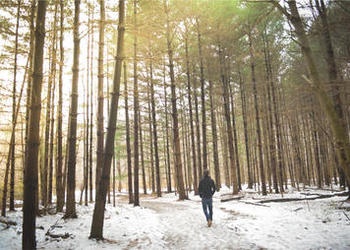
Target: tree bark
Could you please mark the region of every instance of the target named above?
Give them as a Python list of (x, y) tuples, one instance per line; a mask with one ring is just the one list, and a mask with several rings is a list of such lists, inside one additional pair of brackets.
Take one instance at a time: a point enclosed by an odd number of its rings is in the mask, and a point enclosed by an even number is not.
[[(13, 100), (12, 113), (13, 111), (12, 118), (12, 126), (15, 126), (16, 120), (16, 95), (17, 89), (16, 91), (17, 79), (17, 72), (18, 64), (17, 66), (18, 56), (18, 48), (19, 26), (20, 16), (21, 4), (21, 0), (18, 0), (17, 3), (16, 25), (15, 38), (15, 54), (14, 58), (13, 89)], [(11, 153), (11, 157), (10, 190), (10, 203), (9, 210), (14, 212), (15, 208), (14, 202), (15, 196), (14, 198), (15, 188), (15, 138), (15, 134), (12, 135), (14, 136), (11, 142), (11, 146), (12, 148)]]
[(21, 1), (19, 0), (17, 3), (17, 7), (15, 35), (15, 46), (14, 67), (13, 80), (12, 103), (12, 130), (11, 134), (9, 150), (6, 164), (4, 182), (3, 190), (2, 205), (2, 210), (1, 215), (6, 217), (6, 211), (8, 187), (8, 177), (10, 171), (10, 210), (14, 212), (14, 186), (15, 182), (14, 178), (15, 170), (15, 130), (17, 117), (16, 110), (16, 91), (17, 73), (18, 45), (18, 35), (19, 23), (20, 15)]
[[(172, 192), (172, 186), (171, 171), (171, 167), (170, 160), (171, 162), (170, 152), (170, 148), (169, 137), (170, 139), (169, 130), (169, 123), (168, 112), (166, 112), (165, 115), (165, 136), (166, 146), (165, 144), (166, 150), (166, 157), (167, 181), (167, 190), (169, 193)], [(164, 93), (165, 101), (164, 99), (165, 110), (168, 111), (168, 95), (166, 83), (165, 77), (166, 79), (165, 64), (164, 66), (164, 77), (163, 81), (164, 89)]]
[(41, 95), (43, 76), (44, 43), (45, 39), (45, 22), (47, 1), (39, 1), (38, 3), (36, 23), (35, 38), (35, 52), (34, 56), (31, 95), (30, 107), (31, 111), (29, 115), (29, 126), (28, 131), (27, 150), (25, 165), (24, 178), (23, 211), (23, 224), (22, 245), (22, 249), (26, 250), (29, 249), (36, 249), (36, 237), (35, 233), (36, 225), (36, 208), (37, 196), (36, 198), (38, 183), (38, 167), (39, 163), (38, 158), (40, 140), (39, 136), (41, 109)]
[(110, 107), (108, 126), (108, 129), (105, 144), (103, 163), (103, 167), (97, 191), (90, 234), (90, 238), (99, 239), (103, 239), (103, 233), (104, 215), (106, 199), (107, 190), (109, 185), (111, 164), (114, 153), (114, 141), (116, 129), (116, 124), (118, 109), (118, 105), (120, 90), (121, 69), (122, 65), (123, 57), (124, 35), (125, 26), (124, 19), (125, 11), (125, 7), (124, 0), (119, 0), (119, 14), (118, 33), (117, 50), (116, 61), (114, 70), (113, 89)]
[(187, 27), (186, 25), (185, 44), (185, 49), (186, 65), (187, 87), (187, 94), (189, 109), (189, 115), (190, 131), (191, 145), (192, 159), (193, 181), (193, 186), (195, 195), (199, 194), (198, 193), (198, 177), (197, 170), (196, 151), (195, 134), (194, 127), (194, 123), (192, 103), (192, 98), (193, 92), (191, 88), (191, 82), (190, 65), (188, 47), (188, 32)]
[(239, 79), (240, 93), (242, 105), (242, 112), (243, 126), (244, 132), (245, 150), (247, 162), (248, 182), (248, 188), (251, 189), (253, 188), (253, 176), (251, 164), (251, 156), (249, 152), (249, 138), (248, 134), (247, 113), (246, 89), (245, 88), (241, 73), (241, 71), (239, 68)]
[(134, 88), (133, 92), (134, 96), (134, 152), (133, 150), (134, 156), (134, 206), (138, 206), (140, 205), (139, 198), (139, 116), (139, 95), (138, 91), (137, 58), (137, 1), (135, 0), (133, 1), (134, 7), (133, 11), (134, 11), (133, 17), (134, 19), (134, 59), (133, 57), (134, 63), (133, 67), (134, 75)]
[(209, 80), (209, 94), (211, 123), (212, 130), (213, 150), (214, 163), (215, 177), (215, 182), (217, 191), (219, 191), (221, 187), (220, 168), (219, 160), (218, 143), (217, 123), (216, 119), (216, 115), (214, 109), (214, 102), (213, 98), (214, 94), (213, 87), (213, 82)]
[(157, 120), (156, 115), (155, 94), (153, 78), (153, 67), (152, 60), (151, 58), (150, 67), (150, 77), (151, 97), (152, 118), (153, 132), (153, 138), (154, 150), (156, 174), (156, 180), (157, 196), (161, 198), (161, 188), (160, 167), (159, 154), (158, 141)]
[(253, 88), (254, 104), (255, 110), (256, 126), (256, 130), (258, 143), (258, 147), (259, 153), (258, 151), (259, 161), (259, 166), (261, 182), (262, 192), (263, 195), (267, 195), (266, 184), (266, 180), (264, 167), (262, 143), (261, 133), (260, 122), (260, 116), (258, 104), (257, 91), (257, 84), (256, 80), (254, 52), (253, 50), (252, 39), (251, 34), (248, 35), (249, 39), (249, 48), (250, 54), (251, 72)]
[(233, 194), (238, 194), (239, 190), (239, 187), (237, 177), (237, 171), (234, 156), (235, 153), (234, 148), (234, 139), (232, 130), (231, 115), (230, 109), (229, 90), (228, 82), (225, 75), (224, 69), (224, 65), (222, 48), (219, 48), (220, 71), (221, 77), (223, 98), (224, 104), (224, 109), (226, 125), (228, 139), (227, 144), (228, 142), (229, 158), (231, 174), (232, 178)]
[(64, 193), (63, 172), (63, 163), (64, 165), (63, 157), (62, 126), (62, 112), (63, 106), (62, 108), (63, 100), (63, 74), (64, 52), (63, 42), (64, 38), (64, 1), (60, 1), (60, 39), (59, 43), (60, 49), (59, 77), (58, 88), (58, 96), (57, 119), (57, 152), (56, 175), (56, 185), (57, 207), (57, 212), (61, 212), (63, 211), (65, 192)]
[(52, 122), (51, 118), (53, 111), (54, 107), (53, 103), (53, 95), (54, 97), (53, 89), (56, 73), (56, 43), (57, 38), (56, 34), (57, 28), (56, 30), (57, 16), (58, 7), (55, 3), (54, 21), (53, 19), (52, 27), (53, 33), (49, 57), (51, 58), (50, 71), (48, 81), (47, 92), (46, 117), (45, 129), (44, 146), (44, 164), (42, 164), (41, 179), (41, 203), (46, 210), (49, 199), (49, 175), (51, 175), (50, 167), (50, 163), (53, 156), (50, 154), (51, 150), (50, 139), (54, 135), (50, 135), (50, 131), (52, 126), (51, 123)]
[(129, 204), (133, 204), (133, 192), (132, 171), (132, 156), (131, 149), (130, 128), (129, 108), (128, 99), (128, 93), (127, 76), (126, 65), (125, 61), (123, 65), (124, 77), (124, 91), (125, 111), (126, 132), (126, 143), (127, 157), (128, 187), (129, 200)]
[(65, 218), (76, 218), (77, 216), (76, 212), (75, 197), (75, 187), (76, 165), (76, 157), (77, 123), (78, 94), (79, 63), (80, 47), (79, 27), (80, 7), (80, 0), (75, 0), (74, 22), (73, 27), (73, 40), (74, 44), (73, 55), (73, 64), (72, 71), (73, 75), (72, 77), (71, 100), (70, 111), (69, 126), (68, 151), (68, 161), (67, 184), (67, 197)]
[(203, 59), (202, 46), (201, 35), (200, 26), (198, 18), (196, 18), (197, 31), (198, 49), (199, 57), (200, 71), (200, 75), (201, 97), (201, 104), (202, 126), (202, 148), (203, 152), (202, 157), (203, 158), (202, 165), (199, 170), (199, 174), (201, 177), (202, 173), (202, 170), (208, 169), (208, 163), (207, 142), (207, 136), (206, 132), (207, 128), (206, 121), (206, 108), (205, 91), (206, 93), (205, 85), (204, 70)]
[(183, 200), (188, 198), (185, 192), (182, 164), (181, 156), (180, 141), (178, 123), (178, 118), (176, 90), (175, 79), (173, 59), (173, 52), (172, 43), (170, 37), (170, 32), (169, 11), (168, 4), (166, 0), (165, 0), (164, 5), (165, 3), (165, 9), (167, 21), (166, 25), (167, 33), (167, 45), (169, 65), (169, 71), (171, 83), (171, 101), (172, 107), (173, 129), (174, 156), (175, 169), (176, 175), (177, 187), (179, 194), (179, 200)]
[(105, 25), (105, 0), (99, 0), (100, 8), (99, 34), (98, 60), (98, 89), (97, 126), (97, 151), (96, 166), (96, 170), (95, 187), (97, 187), (101, 175), (103, 159), (103, 154), (104, 132), (104, 74), (104, 49), (105, 41), (104, 43)]

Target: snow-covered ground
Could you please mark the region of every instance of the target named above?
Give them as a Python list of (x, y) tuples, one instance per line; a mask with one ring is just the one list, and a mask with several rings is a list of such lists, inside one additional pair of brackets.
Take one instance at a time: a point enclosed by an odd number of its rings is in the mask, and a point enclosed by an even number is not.
[[(212, 227), (208, 228), (203, 214), (199, 197), (190, 193), (190, 200), (178, 201), (174, 193), (170, 194), (165, 194), (160, 199), (153, 196), (141, 197), (141, 206), (137, 207), (127, 204), (126, 194), (119, 194), (116, 208), (110, 205), (106, 206), (104, 232), (105, 241), (88, 240), (92, 220), (93, 204), (86, 206), (77, 206), (78, 219), (62, 220), (63, 214), (45, 216), (37, 219), (37, 249), (184, 249), (350, 249), (350, 204), (343, 201), (347, 198), (337, 196), (329, 198), (303, 201), (259, 203), (260, 201), (270, 199), (280, 199), (282, 196), (270, 194), (264, 197), (247, 190), (241, 194), (243, 198), (226, 202), (220, 202), (231, 191), (224, 189), (214, 195), (214, 215)], [(18, 222), (16, 226), (7, 227), (0, 222), (0, 249), (21, 249), (22, 211), (8, 212), (8, 219)], [(319, 190), (296, 192), (283, 195), (283, 198), (299, 198), (312, 197), (306, 194), (322, 192)], [(45, 235), (49, 229), (52, 234), (63, 234), (68, 233), (69, 237), (65, 239), (55, 239)]]

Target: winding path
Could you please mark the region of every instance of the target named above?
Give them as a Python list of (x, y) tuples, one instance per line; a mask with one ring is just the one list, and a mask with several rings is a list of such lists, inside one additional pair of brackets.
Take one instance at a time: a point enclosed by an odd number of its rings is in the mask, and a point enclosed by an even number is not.
[[(254, 249), (256, 246), (241, 239), (237, 228), (232, 228), (227, 225), (233, 224), (227, 222), (234, 219), (233, 215), (219, 208), (219, 202), (214, 200), (214, 210), (213, 223), (212, 227), (208, 228), (205, 219), (204, 215), (201, 209), (201, 205), (200, 201), (185, 201), (171, 202), (157, 201), (156, 199), (143, 201), (141, 205), (144, 207), (155, 211), (159, 217), (160, 223), (160, 227), (163, 232), (163, 239), (166, 243), (168, 249)], [(182, 217), (179, 216), (180, 213)]]

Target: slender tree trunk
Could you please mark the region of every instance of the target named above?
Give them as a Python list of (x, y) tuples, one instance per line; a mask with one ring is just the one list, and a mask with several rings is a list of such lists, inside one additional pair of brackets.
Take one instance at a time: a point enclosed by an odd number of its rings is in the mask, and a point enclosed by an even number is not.
[(99, 0), (100, 8), (99, 34), (98, 60), (98, 91), (97, 124), (97, 149), (96, 168), (95, 187), (97, 187), (101, 175), (103, 159), (103, 154), (104, 132), (104, 49), (105, 41), (104, 43), (105, 37), (105, 0)]
[[(16, 91), (17, 79), (17, 72), (18, 46), (19, 26), (20, 16), (21, 4), (21, 0), (18, 0), (17, 3), (16, 23), (15, 40), (15, 50), (14, 63), (13, 84), (13, 96), (12, 117), (12, 126), (15, 127), (16, 119), (16, 95), (17, 89)], [(14, 212), (15, 208), (14, 202), (15, 196), (14, 198), (15, 186), (15, 137), (15, 133), (10, 143), (12, 148), (11, 153), (11, 157), (10, 190), (10, 203), (9, 210)]]
[[(242, 191), (241, 176), (240, 163), (239, 159), (238, 144), (238, 139), (236, 123), (236, 119), (234, 107), (234, 100), (232, 88), (228, 81), (228, 85), (230, 94), (231, 105), (232, 121), (233, 136), (234, 144), (235, 160), (235, 164), (237, 171), (237, 179), (238, 189)], [(225, 78), (228, 79), (228, 76)]]
[(132, 171), (132, 158), (131, 147), (130, 130), (129, 111), (128, 96), (127, 75), (126, 65), (125, 61), (123, 65), (124, 77), (124, 92), (125, 112), (126, 132), (126, 140), (127, 160), (128, 180), (128, 188), (129, 200), (129, 204), (133, 204), (133, 192)]
[(134, 33), (135, 31), (134, 40), (134, 70), (134, 124), (134, 206), (138, 206), (140, 205), (139, 198), (139, 117), (138, 119), (139, 113), (139, 99), (138, 92), (137, 59), (137, 6), (137, 2), (138, 1), (134, 0)]
[(8, 191), (8, 177), (10, 171), (10, 210), (14, 212), (14, 185), (15, 163), (15, 136), (16, 118), (17, 120), (16, 113), (16, 93), (17, 71), (18, 45), (18, 40), (19, 18), (20, 18), (19, 14), (21, 6), (21, 1), (19, 0), (17, 3), (17, 17), (15, 37), (15, 55), (14, 62), (13, 93), (12, 100), (13, 98), (12, 107), (12, 130), (8, 155), (6, 164), (4, 182), (3, 190), (2, 205), (2, 211), (1, 215), (6, 216), (7, 195)]
[(151, 100), (152, 114), (153, 134), (154, 154), (155, 158), (156, 178), (157, 196), (161, 198), (161, 188), (160, 169), (159, 153), (158, 144), (158, 139), (157, 122), (156, 113), (155, 94), (153, 78), (153, 67), (152, 60), (151, 58), (150, 66), (150, 70)]
[(277, 153), (276, 151), (277, 147), (275, 131), (274, 126), (273, 112), (272, 97), (272, 83), (271, 85), (272, 79), (272, 72), (270, 67), (270, 63), (268, 55), (269, 51), (268, 44), (268, 39), (264, 33), (262, 37), (264, 44), (264, 54), (266, 74), (267, 92), (267, 96), (268, 118), (268, 125), (269, 147), (270, 163), (269, 165), (271, 169), (272, 175), (272, 181), (273, 181), (272, 185), (274, 189), (276, 193), (279, 193), (278, 179), (277, 172)]
[(148, 83), (147, 93), (147, 97), (148, 103), (147, 101), (148, 109), (148, 114), (149, 124), (148, 122), (149, 128), (149, 138), (151, 142), (150, 147), (150, 151), (149, 155), (150, 159), (150, 175), (151, 181), (150, 179), (151, 185), (152, 193), (156, 193), (155, 175), (154, 158), (154, 153), (153, 135), (152, 130), (153, 132), (152, 125), (153, 121), (152, 120), (151, 101), (150, 92), (151, 86), (150, 88), (151, 83), (149, 82), (151, 81), (149, 78)]
[(228, 82), (225, 75), (224, 70), (223, 53), (221, 47), (220, 49), (220, 56), (219, 54), (220, 60), (220, 71), (223, 91), (224, 109), (226, 125), (228, 138), (228, 142), (229, 158), (231, 174), (232, 178), (233, 190), (233, 194), (238, 194), (239, 188), (238, 182), (237, 179), (237, 171), (235, 163), (234, 154), (235, 154), (234, 149), (234, 139), (232, 131), (232, 127), (230, 111), (229, 90)]
[[(26, 122), (25, 129), (25, 152), (23, 162), (24, 162), (24, 167), (26, 163), (26, 156), (28, 151), (27, 144), (29, 128), (29, 114), (30, 110), (28, 107), (30, 106), (32, 87), (33, 62), (34, 53), (35, 47), (35, 21), (37, 8), (36, 7), (36, 1), (32, 1), (31, 5), (30, 20), (30, 48), (28, 56), (29, 60), (29, 75), (26, 94), (27, 94), (26, 103), (26, 111), (25, 118)], [(23, 170), (23, 175), (24, 173), (24, 168)], [(38, 209), (38, 204), (37, 207)]]
[(170, 139), (169, 130), (169, 123), (168, 112), (167, 112), (169, 108), (168, 107), (168, 95), (166, 83), (166, 79), (165, 65), (164, 67), (164, 80), (163, 78), (164, 93), (165, 101), (164, 99), (165, 104), (165, 108), (166, 112), (165, 113), (165, 130), (166, 152), (166, 156), (167, 162), (166, 160), (167, 167), (166, 165), (167, 173), (167, 189), (168, 193), (172, 192), (172, 188), (171, 171), (171, 167), (170, 160), (171, 162), (170, 152), (170, 148), (169, 137)]
[[(49, 157), (48, 168), (49, 172), (48, 177), (48, 194), (47, 200), (48, 204), (52, 204), (53, 188), (53, 174), (54, 154), (54, 143), (55, 137), (54, 130), (54, 126), (55, 118), (54, 120), (55, 114), (55, 106), (56, 105), (52, 105), (50, 126), (50, 136), (49, 151), (50, 159)], [(56, 84), (56, 80), (53, 82), (52, 91), (52, 96), (51, 100), (52, 104), (56, 103), (55, 102), (55, 92)], [(55, 68), (53, 74), (55, 76), (54, 79), (56, 79), (56, 66), (55, 64)], [(55, 63), (57, 60), (56, 55), (55, 57)], [(56, 50), (54, 53), (56, 54)]]
[(73, 75), (72, 79), (71, 100), (70, 111), (69, 126), (68, 151), (68, 161), (67, 184), (67, 198), (65, 218), (76, 218), (77, 216), (76, 212), (75, 197), (75, 187), (76, 165), (76, 157), (77, 123), (78, 94), (79, 63), (80, 47), (79, 27), (80, 5), (80, 0), (75, 0), (75, 4), (73, 32), (74, 47), (73, 52), (73, 64), (72, 71)]
[[(89, 101), (90, 97), (90, 87), (92, 84), (90, 76), (90, 71), (92, 71), (92, 67), (90, 65), (90, 60), (93, 60), (90, 58), (91, 50), (91, 36), (92, 36), (91, 32), (88, 32), (87, 40), (86, 63), (86, 87), (85, 92), (86, 90), (85, 97), (85, 112), (84, 131), (85, 135), (83, 139), (84, 143), (84, 164), (83, 185), (84, 199), (84, 203), (87, 207), (88, 203), (88, 191), (89, 169), (89, 154), (90, 132), (89, 134), (90, 128), (90, 118), (89, 114), (90, 110), (90, 105)], [(87, 24), (88, 30), (91, 30), (91, 6), (89, 5), (87, 6), (88, 10), (88, 19)]]
[[(200, 70), (200, 75), (201, 95), (201, 104), (202, 124), (202, 140), (203, 160), (203, 170), (207, 169), (208, 167), (207, 145), (206, 132), (207, 128), (206, 127), (206, 110), (205, 91), (206, 91), (205, 87), (204, 70), (203, 59), (202, 48), (201, 35), (199, 23), (198, 18), (196, 20), (198, 35), (197, 33), (198, 47), (199, 58)], [(202, 172), (200, 168), (200, 175), (202, 175)]]
[(112, 160), (114, 153), (114, 141), (116, 129), (116, 124), (118, 109), (118, 105), (120, 90), (121, 71), (122, 65), (123, 56), (124, 34), (125, 26), (124, 19), (125, 11), (124, 0), (119, 0), (119, 17), (118, 32), (117, 51), (115, 67), (114, 72), (113, 89), (109, 115), (108, 128), (105, 145), (103, 161), (103, 167), (100, 180), (98, 185), (95, 205), (93, 215), (92, 223), (91, 227), (90, 238), (99, 239), (103, 239), (103, 233), (104, 215), (107, 191), (110, 178), (110, 172)]
[(59, 44), (60, 48), (60, 54), (59, 75), (58, 96), (57, 119), (57, 152), (56, 175), (56, 185), (57, 207), (57, 212), (62, 212), (64, 204), (65, 196), (64, 186), (62, 173), (63, 171), (63, 165), (64, 163), (63, 158), (62, 125), (62, 116), (63, 92), (62, 94), (63, 88), (63, 73), (64, 51), (63, 43), (64, 37), (64, 1), (60, 1), (60, 40)]
[(277, 86), (276, 86), (274, 78), (272, 69), (271, 62), (270, 48), (268, 39), (266, 40), (267, 52), (267, 67), (268, 75), (270, 76), (269, 81), (269, 86), (271, 91), (272, 103), (273, 115), (272, 119), (275, 124), (275, 129), (277, 148), (277, 152), (276, 156), (277, 164), (276, 163), (278, 177), (276, 178), (279, 179), (280, 191), (284, 192), (283, 184), (284, 180), (284, 176), (283, 174), (284, 170), (283, 166), (286, 164), (283, 164), (283, 147), (281, 129), (281, 124), (279, 114), (279, 108), (277, 104), (277, 96), (276, 92)]
[[(94, 95), (94, 78), (95, 80), (94, 73), (94, 61), (94, 53), (95, 49), (94, 44), (95, 44), (94, 37), (95, 37), (94, 32), (94, 25), (92, 22), (92, 32), (91, 43), (90, 64), (90, 80), (91, 84), (90, 91), (90, 100), (88, 100), (88, 101), (90, 108), (90, 121), (89, 140), (90, 138), (89, 147), (89, 157), (88, 162), (89, 160), (88, 174), (89, 180), (88, 178), (89, 187), (86, 189), (89, 190), (89, 199), (92, 203), (93, 199), (93, 131), (93, 127), (94, 121), (93, 123), (94, 115), (94, 101), (93, 103)], [(91, 15), (92, 15), (91, 19), (94, 20), (94, 12), (93, 10)]]
[(45, 127), (44, 150), (44, 164), (42, 164), (41, 179), (41, 197), (42, 201), (41, 202), (44, 207), (44, 213), (46, 213), (45, 209), (46, 210), (49, 198), (48, 194), (49, 190), (49, 185), (50, 165), (50, 160), (53, 156), (50, 153), (50, 139), (52, 135), (50, 135), (51, 123), (52, 110), (54, 109), (53, 100), (54, 93), (53, 92), (53, 87), (55, 79), (56, 73), (56, 62), (57, 58), (56, 53), (56, 43), (57, 38), (56, 34), (58, 5), (55, 3), (54, 21), (53, 19), (52, 27), (53, 33), (51, 46), (50, 51), (51, 64), (50, 65), (50, 72), (48, 80), (47, 92), (46, 119)]
[(140, 124), (139, 128), (139, 132), (140, 150), (141, 166), (142, 182), (143, 192), (146, 196), (147, 192), (147, 188), (146, 175), (145, 167), (144, 150), (144, 146), (143, 129), (141, 123), (142, 125), (141, 117), (141, 113), (139, 109), (139, 124)]
[[(199, 109), (198, 96), (197, 91), (198, 90), (194, 89), (193, 93), (195, 109), (195, 113), (196, 131), (196, 136), (197, 160), (198, 164), (197, 171), (198, 175), (197, 176), (197, 180), (198, 182), (202, 175), (202, 167), (201, 148), (201, 142), (200, 137), (201, 139), (200, 132), (200, 128)], [(193, 86), (196, 86), (196, 77), (193, 77)], [(193, 73), (195, 76), (195, 71), (193, 68)]]
[(219, 162), (218, 145), (218, 144), (217, 123), (214, 109), (214, 105), (213, 96), (214, 96), (213, 89), (213, 82), (209, 80), (209, 89), (210, 107), (211, 125), (212, 129), (213, 147), (214, 166), (215, 174), (215, 180), (217, 191), (219, 191), (221, 187), (220, 168)]
[(196, 150), (195, 136), (194, 127), (194, 122), (192, 104), (192, 97), (191, 82), (190, 65), (188, 49), (188, 35), (187, 26), (186, 28), (185, 44), (186, 60), (186, 65), (187, 85), (187, 94), (189, 109), (189, 114), (190, 132), (191, 144), (192, 160), (193, 180), (194, 191), (195, 195), (198, 195), (198, 176), (197, 171)]
[(26, 156), (24, 176), (23, 214), (23, 224), (22, 245), (22, 249), (26, 250), (29, 249), (36, 249), (36, 237), (35, 233), (36, 227), (36, 208), (37, 196), (36, 198), (38, 183), (38, 167), (39, 163), (38, 158), (40, 140), (39, 137), (41, 106), (41, 94), (43, 78), (44, 40), (45, 42), (45, 21), (47, 1), (39, 1), (38, 3), (36, 23), (35, 38), (35, 50), (33, 66), (34, 65), (33, 70), (30, 107), (31, 111), (29, 115), (29, 122), (27, 148), (28, 151)]
[(258, 104), (257, 91), (257, 86), (255, 68), (255, 61), (251, 34), (249, 34), (249, 43), (251, 66), (251, 71), (253, 88), (254, 104), (255, 108), (256, 124), (256, 128), (258, 144), (259, 164), (260, 175), (262, 188), (262, 193), (263, 195), (267, 195), (266, 184), (266, 180), (264, 167), (262, 143), (261, 133), (260, 122), (260, 116)]
[(228, 143), (227, 134), (228, 136), (226, 125), (226, 118), (222, 107), (220, 107), (221, 111), (220, 113), (223, 113), (223, 115), (221, 115), (219, 120), (220, 122), (219, 124), (222, 141), (221, 139), (220, 143), (221, 141), (222, 157), (223, 158), (222, 162), (224, 170), (225, 184), (228, 187), (230, 187), (231, 181), (230, 169), (229, 164), (229, 160), (228, 146), (227, 148)]
[(248, 137), (247, 111), (246, 91), (243, 81), (241, 73), (241, 71), (239, 68), (239, 81), (240, 91), (242, 106), (242, 113), (243, 125), (244, 133), (245, 149), (247, 165), (248, 179), (248, 188), (251, 189), (253, 188), (253, 177), (251, 163), (251, 156), (249, 152), (249, 135)]
[(179, 135), (178, 118), (177, 101), (176, 90), (175, 77), (173, 59), (173, 52), (172, 45), (170, 37), (170, 29), (169, 14), (169, 10), (167, 0), (163, 3), (165, 4), (165, 10), (167, 18), (166, 29), (167, 27), (167, 45), (169, 65), (169, 69), (171, 84), (171, 99), (172, 107), (173, 129), (173, 133), (174, 153), (175, 161), (174, 159), (176, 175), (177, 189), (179, 193), (179, 200), (183, 200), (188, 198), (186, 195), (184, 184), (183, 173), (182, 163), (181, 156), (180, 139)]
[[(9, 150), (8, 155), (7, 153), (7, 158), (5, 170), (4, 184), (3, 189), (2, 205), (1, 216), (6, 216), (7, 195), (8, 189), (7, 191), (8, 183), (8, 179), (10, 168), (12, 153), (13, 148), (11, 143), (10, 143)], [(27, 71), (25, 73), (25, 77), (24, 77), (20, 92), (16, 107), (14, 125), (13, 123), (11, 134), (10, 142), (12, 141), (14, 140), (14, 136), (16, 129), (17, 122), (20, 106), (21, 101), (23, 93), (23, 91), (26, 79)], [(29, 55), (27, 61), (27, 66), (28, 66), (30, 59)]]

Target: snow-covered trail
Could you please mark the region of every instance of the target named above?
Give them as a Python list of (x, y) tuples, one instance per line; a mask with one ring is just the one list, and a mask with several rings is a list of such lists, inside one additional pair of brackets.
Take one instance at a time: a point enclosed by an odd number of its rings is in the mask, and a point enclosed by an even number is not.
[[(213, 222), (212, 228), (207, 227), (205, 217), (202, 211), (200, 200), (192, 200), (167, 202), (155, 199), (153, 200), (146, 200), (141, 202), (141, 206), (155, 211), (159, 218), (159, 228), (161, 228), (163, 232), (163, 240), (165, 243), (167, 249), (251, 249), (258, 248), (257, 246), (242, 239), (236, 229), (228, 227), (227, 220), (232, 220), (233, 214), (230, 213), (219, 208), (219, 201), (214, 199)], [(181, 213), (181, 217), (177, 216)]]
[[(262, 205), (257, 203), (264, 199), (272, 199), (278, 195), (271, 194), (267, 197), (262, 197), (257, 194), (244, 193), (244, 197), (240, 200), (228, 202), (220, 202), (220, 198), (229, 191), (225, 190), (214, 194), (214, 214), (212, 227), (207, 227), (199, 196), (190, 194), (190, 200), (179, 201), (175, 193), (165, 194), (160, 198), (149, 195), (142, 196), (141, 205), (136, 207), (128, 203), (127, 194), (119, 194), (116, 207), (111, 204), (106, 204), (103, 234), (106, 240), (102, 241), (89, 240), (89, 235), (94, 205), (77, 205), (78, 219), (62, 220), (63, 213), (38, 217), (36, 236), (38, 249), (92, 250), (99, 249), (123, 250), (142, 249), (152, 250), (175, 249), (193, 250), (212, 249), (232, 249), (236, 250), (247, 249), (289, 250), (300, 249), (332, 249), (341, 250), (350, 249), (350, 216), (349, 212), (350, 205), (345, 202), (343, 197), (332, 197), (327, 199), (287, 202), (274, 202)], [(21, 249), (22, 219), (22, 211), (8, 212), (8, 219), (17, 222), (17, 226), (8, 226), (0, 222), (0, 249)], [(71, 237), (63, 239), (50, 237), (45, 234), (49, 229), (52, 234), (61, 235), (68, 233)], [(305, 194), (295, 193), (285, 194), (285, 197), (305, 197)]]

